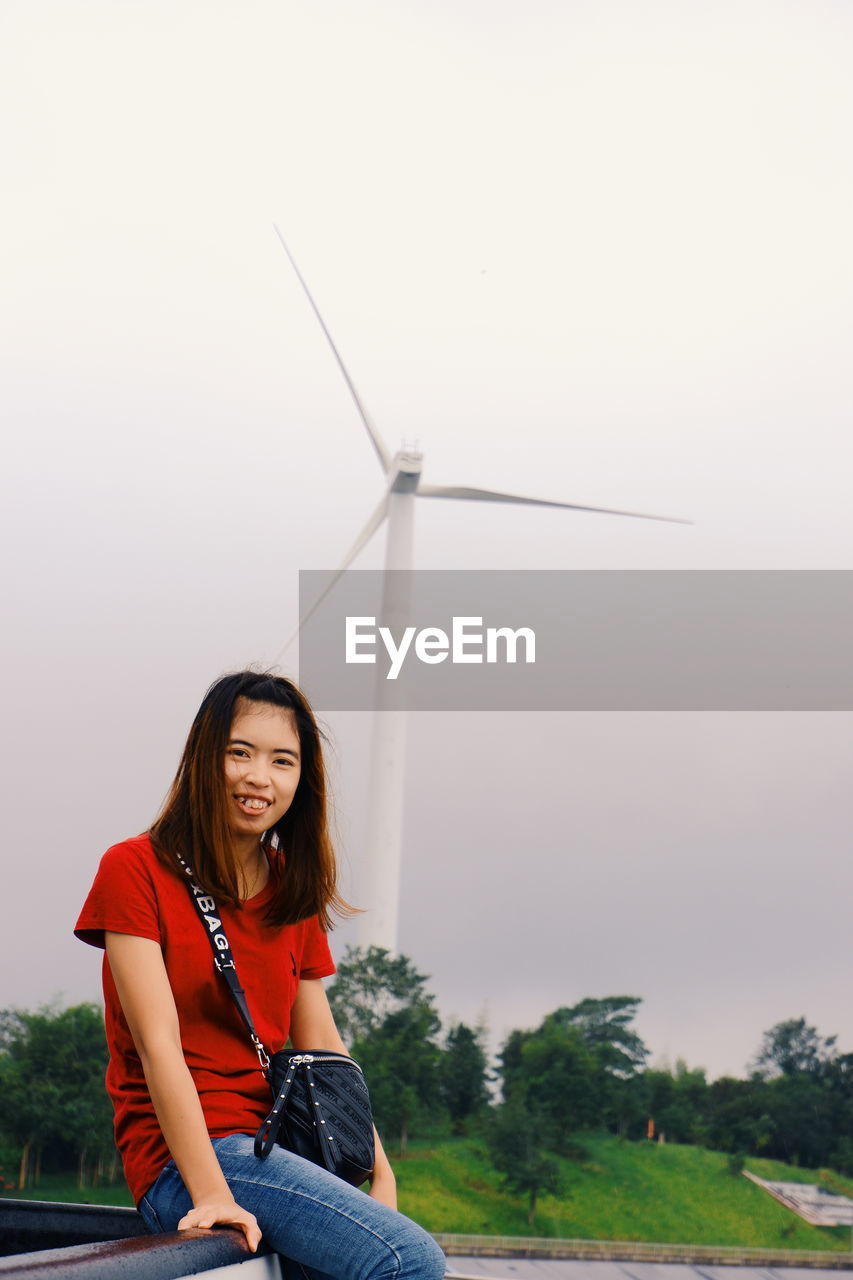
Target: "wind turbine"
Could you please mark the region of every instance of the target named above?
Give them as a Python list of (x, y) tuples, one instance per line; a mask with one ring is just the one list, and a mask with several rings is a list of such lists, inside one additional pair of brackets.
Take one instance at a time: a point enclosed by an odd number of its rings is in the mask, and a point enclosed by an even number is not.
[[(425, 484), (421, 480), (423, 455), (418, 449), (403, 447), (393, 455), (373, 423), (347, 369), (306, 282), (278, 226), (273, 227), (331, 349), (383, 471), (386, 491), (335, 573), (299, 624), (300, 629), (383, 523), (387, 521), (384, 571), (410, 569), (412, 564), (414, 501), (416, 497), (479, 501), (554, 508), (686, 524), (691, 521), (670, 517), (542, 499), (466, 486)], [(359, 917), (357, 938), (360, 946), (381, 946), (392, 952), (396, 950), (402, 841), (405, 750), (405, 712), (397, 709), (374, 712), (368, 792), (367, 840), (361, 879), (361, 895), (369, 909)]]

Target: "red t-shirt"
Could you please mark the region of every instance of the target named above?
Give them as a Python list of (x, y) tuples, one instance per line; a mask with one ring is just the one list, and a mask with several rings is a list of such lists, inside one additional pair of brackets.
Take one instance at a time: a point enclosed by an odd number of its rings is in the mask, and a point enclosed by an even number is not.
[[(223, 979), (214, 968), (211, 946), (184, 880), (158, 862), (147, 835), (122, 842), (106, 851), (74, 931), (85, 943), (104, 948), (104, 930), (152, 939), (160, 944), (178, 1013), (184, 1055), (196, 1086), (211, 1136), (255, 1132), (271, 1107), (271, 1092), (260, 1071), (257, 1056)], [(270, 927), (262, 919), (281, 869), (271, 858), (273, 873), (265, 890), (239, 908), (222, 907), (219, 911), (259, 1037), (269, 1052), (279, 1051), (288, 1039), (291, 1008), (300, 978), (315, 979), (335, 973), (326, 935), (315, 917), (290, 926)], [(141, 1062), (125, 1019), (105, 955), (103, 969), (107, 1040), (111, 1053), (105, 1082), (115, 1110), (115, 1133), (127, 1182), (137, 1203), (171, 1158), (146, 1086)]]

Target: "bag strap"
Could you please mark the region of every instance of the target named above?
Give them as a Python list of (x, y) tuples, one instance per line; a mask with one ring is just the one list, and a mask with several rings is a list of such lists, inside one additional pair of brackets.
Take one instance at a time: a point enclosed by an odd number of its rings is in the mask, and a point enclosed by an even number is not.
[(332, 1146), (334, 1139), (324, 1114), (319, 1093), (315, 1086), (311, 1062), (311, 1055), (305, 1055), (302, 1066), (305, 1073), (309, 1088), (309, 1098), (313, 1099), (313, 1104), (317, 1111), (317, 1121), (316, 1126), (321, 1150), (327, 1169), (335, 1174), (337, 1165), (337, 1156)]
[(213, 952), (215, 967), (225, 982), (246, 1028), (258, 1057), (262, 1073), (269, 1080), (270, 1059), (258, 1035), (249, 1009), (244, 990), (240, 984), (231, 948), (217, 913), (215, 899), (195, 883), (191, 867), (180, 854), (175, 854), (188, 880), (188, 887), (192, 901), (201, 920)]
[(254, 1151), (256, 1156), (263, 1159), (267, 1157), (275, 1144), (280, 1129), (287, 1100), (298, 1069), (303, 1070), (306, 1081), (308, 1106), (316, 1109), (315, 1124), (319, 1146), (326, 1168), (333, 1173), (337, 1172), (338, 1158), (332, 1145), (335, 1140), (324, 1114), (320, 1093), (316, 1086), (312, 1066), (314, 1059), (312, 1054), (295, 1054), (290, 1057), (287, 1073), (272, 1109), (255, 1136)]
[(283, 1113), (296, 1072), (297, 1066), (294, 1055), (290, 1060), (287, 1073), (272, 1109), (263, 1124), (258, 1130), (255, 1138), (254, 1151), (257, 1157), (264, 1159), (268, 1156), (276, 1142), (283, 1117)]

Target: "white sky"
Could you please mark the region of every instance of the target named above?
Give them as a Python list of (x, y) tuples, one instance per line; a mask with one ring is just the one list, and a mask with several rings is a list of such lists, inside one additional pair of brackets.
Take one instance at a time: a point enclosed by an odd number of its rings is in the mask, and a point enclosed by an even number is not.
[[(294, 627), (298, 569), (334, 567), (380, 497), (383, 478), (335, 366), (271, 228), (279, 222), (388, 445), (420, 440), (428, 479), (693, 518), (694, 528), (527, 509), (419, 503), (415, 561), (421, 568), (853, 568), (851, 461), (853, 11), (839, 0), (434, 2), (6, 1), (0, 8), (2, 501), (6, 667), (4, 875), (8, 899), (0, 1005), (99, 996), (98, 963), (68, 932), (103, 848), (152, 820), (204, 687), (223, 670), (273, 657)], [(628, 990), (645, 998), (640, 1028), (655, 1055), (739, 1073), (772, 1022), (803, 1014), (850, 1050), (850, 714), (828, 715), (416, 716), (411, 727), (401, 945), (433, 979), (442, 1012), (472, 1019), (486, 1009), (495, 1039), (564, 1002)], [(345, 866), (357, 870), (364, 823), (367, 721), (333, 716)], [(357, 564), (377, 568), (383, 548), (376, 538)]]

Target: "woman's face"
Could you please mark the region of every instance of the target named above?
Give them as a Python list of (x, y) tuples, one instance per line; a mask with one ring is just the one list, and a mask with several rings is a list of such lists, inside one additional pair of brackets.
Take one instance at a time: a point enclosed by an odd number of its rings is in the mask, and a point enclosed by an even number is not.
[(300, 743), (293, 713), (271, 704), (240, 699), (237, 703), (226, 754), (225, 772), (231, 831), (235, 837), (245, 837), (247, 843), (256, 842), (260, 835), (274, 825), (290, 807), (300, 778)]

